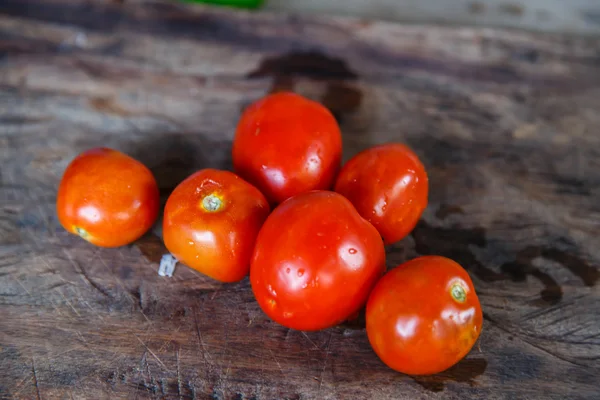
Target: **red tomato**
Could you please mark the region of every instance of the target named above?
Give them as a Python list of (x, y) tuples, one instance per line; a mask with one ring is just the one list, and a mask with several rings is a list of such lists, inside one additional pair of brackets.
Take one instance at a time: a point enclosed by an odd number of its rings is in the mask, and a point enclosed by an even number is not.
[(292, 329), (310, 331), (328, 328), (348, 319), (364, 305), (372, 287), (385, 271), (385, 253), (383, 243), (376, 229), (359, 215), (349, 201), (337, 193), (326, 191), (312, 191), (291, 198), (279, 205), (267, 219), (258, 236), (251, 265), (250, 280), (254, 294), (260, 306), (269, 317), (280, 324)]
[(168, 199), (164, 209), (163, 232), (164, 243), (173, 256), (186, 265), (216, 280), (224, 282), (234, 282), (243, 279), (248, 273), (252, 252), (259, 229), (271, 210), (268, 202), (259, 190), (232, 172), (212, 169), (206, 169), (194, 173), (177, 186)]
[(106, 148), (94, 148), (79, 154), (68, 166), (59, 185), (56, 204), (58, 217), (61, 224), (67, 231), (80, 236), (92, 244), (103, 247), (119, 247), (133, 242), (151, 228), (157, 218), (159, 209), (159, 191), (154, 176), (148, 168), (138, 161), (127, 155), (115, 150)]
[(330, 189), (341, 165), (342, 143), (340, 129), (335, 119), (328, 109), (316, 102), (293, 93), (280, 92), (269, 95), (249, 106), (243, 114), (237, 128), (232, 151), (234, 168), (237, 173), (260, 189), (271, 203), (279, 203), (292, 196), (312, 190), (321, 189)]
[(426, 207), (428, 202), (428, 178), (424, 167), (415, 153), (404, 145), (392, 143), (373, 147), (361, 152), (348, 161), (341, 170), (335, 185), (335, 191), (347, 197), (353, 204), (361, 215), (368, 220), (378, 229), (386, 244), (397, 242), (406, 236), (413, 230)]
[(368, 338), (374, 350), (383, 362), (396, 371), (413, 375), (426, 375), (442, 372), (455, 364), (468, 354), (479, 336), (482, 328), (482, 310), (472, 282), (467, 272), (457, 263), (447, 258), (438, 256), (423, 256), (407, 262), (393, 269), (383, 276), (375, 286), (369, 297), (366, 309), (366, 327)]

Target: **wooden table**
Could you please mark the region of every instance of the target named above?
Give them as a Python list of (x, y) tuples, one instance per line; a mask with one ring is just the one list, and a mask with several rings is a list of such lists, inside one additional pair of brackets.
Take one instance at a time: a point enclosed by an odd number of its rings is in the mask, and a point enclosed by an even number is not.
[[(254, 14), (147, 1), (3, 0), (0, 4), (0, 393), (4, 398), (51, 399), (600, 399), (600, 245), (600, 39), (543, 35), (482, 29), (405, 26), (351, 19), (311, 18), (260, 13)], [(485, 314), (483, 334), (470, 355), (451, 370), (436, 376), (415, 378), (395, 373), (380, 362), (368, 344), (363, 323), (348, 324), (320, 332), (306, 333), (286, 329), (270, 321), (255, 303), (247, 280), (222, 286), (180, 265), (172, 278), (157, 276), (158, 261), (165, 250), (156, 231), (129, 247), (103, 250), (65, 233), (57, 221), (54, 206), (57, 184), (66, 166), (79, 151), (98, 145), (112, 146), (135, 156), (153, 168), (164, 196), (189, 173), (203, 167), (231, 168), (230, 145), (242, 107), (270, 91), (292, 89), (324, 103), (334, 112), (343, 128), (345, 159), (376, 142), (397, 141), (408, 143), (425, 160), (431, 183), (429, 208), (411, 236), (388, 249), (388, 267), (421, 254), (439, 254), (454, 258), (468, 269), (474, 280)]]

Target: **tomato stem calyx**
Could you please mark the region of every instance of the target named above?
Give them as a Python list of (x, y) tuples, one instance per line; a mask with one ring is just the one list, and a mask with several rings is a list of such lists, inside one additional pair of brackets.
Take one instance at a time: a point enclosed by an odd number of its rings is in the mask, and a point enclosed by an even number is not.
[(223, 205), (223, 201), (219, 197), (214, 194), (210, 194), (202, 199), (201, 205), (204, 210), (210, 212), (215, 212), (219, 211), (222, 207)]
[(86, 240), (88, 239), (89, 235), (87, 231), (77, 226), (74, 226), (74, 230), (77, 235)]
[(461, 284), (457, 283), (456, 283), (451, 287), (450, 291), (451, 295), (455, 301), (462, 303), (466, 302), (466, 296), (467, 296), (466, 292), (464, 288)]

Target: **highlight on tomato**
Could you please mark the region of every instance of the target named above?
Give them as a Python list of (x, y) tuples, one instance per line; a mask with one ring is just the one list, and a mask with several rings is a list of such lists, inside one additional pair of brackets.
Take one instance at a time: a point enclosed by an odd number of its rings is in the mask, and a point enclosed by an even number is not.
[(370, 294), (366, 308), (366, 331), (371, 346), (380, 359), (392, 369), (409, 375), (427, 375), (439, 373), (453, 366), (468, 354), (476, 342), (482, 330), (483, 317), (480, 303), (469, 275), (458, 263), (448, 258), (437, 256), (422, 256), (409, 261), (387, 272), (377, 283)]
[(232, 151), (233, 163), (235, 172), (262, 191), (271, 204), (277, 204), (295, 195), (312, 190), (327, 190), (332, 188), (336, 175), (341, 167), (342, 141), (340, 129), (336, 120), (330, 111), (320, 103), (291, 92), (279, 92), (261, 98), (245, 109), (237, 126)]
[(335, 186), (335, 191), (343, 195), (351, 201), (361, 215), (368, 220), (378, 229), (386, 244), (395, 243), (409, 234), (417, 224), (428, 203), (428, 177), (424, 166), (417, 155), (408, 146), (398, 143), (390, 143), (372, 147), (361, 152), (353, 157), (344, 165), (337, 178)]
[(251, 262), (250, 277), (251, 286), (256, 299), (261, 308), (272, 320), (291, 329), (313, 331), (332, 327), (346, 320), (358, 312), (364, 305), (373, 286), (385, 271), (385, 252), (383, 242), (377, 230), (358, 214), (350, 202), (339, 194), (329, 191), (312, 191), (292, 197), (280, 204), (267, 219), (259, 233)]
[(134, 242), (150, 229), (156, 220), (159, 212), (159, 190), (153, 174), (145, 165), (128, 155), (116, 150), (107, 148), (94, 148), (83, 152), (74, 158), (66, 169), (59, 184), (56, 205), (58, 218), (62, 226), (69, 232), (79, 236), (96, 246), (105, 247), (119, 247)]
[(177, 186), (167, 200), (164, 211), (163, 228), (163, 239), (166, 247), (178, 261), (216, 280), (223, 282), (233, 282), (241, 280), (248, 274), (252, 253), (258, 232), (270, 211), (270, 207), (264, 195), (255, 187), (232, 172), (214, 169), (203, 169), (191, 175)]

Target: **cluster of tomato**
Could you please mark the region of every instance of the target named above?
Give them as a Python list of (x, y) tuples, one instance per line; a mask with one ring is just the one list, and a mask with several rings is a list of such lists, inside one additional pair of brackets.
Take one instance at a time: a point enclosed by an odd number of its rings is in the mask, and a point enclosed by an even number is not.
[[(232, 152), (235, 173), (223, 170), (207, 169), (196, 172), (178, 185), (170, 195), (164, 208), (163, 239), (166, 247), (178, 261), (214, 279), (224, 282), (236, 282), (249, 275), (253, 293), (262, 310), (274, 321), (289, 328), (308, 331), (329, 328), (354, 317), (365, 306), (366, 332), (374, 351), (389, 367), (407, 374), (433, 374), (451, 367), (469, 352), (479, 336), (482, 325), (482, 311), (470, 277), (460, 265), (449, 259), (437, 256), (418, 257), (386, 272), (384, 245), (397, 242), (413, 230), (428, 203), (428, 178), (424, 167), (416, 154), (403, 144), (392, 143), (372, 147), (357, 154), (342, 167), (342, 136), (336, 120), (324, 106), (297, 94), (285, 92), (268, 95), (252, 104), (244, 111), (236, 131)], [(82, 153), (69, 165), (60, 184), (57, 201), (58, 217), (64, 228), (99, 246), (114, 247), (132, 243), (152, 227), (159, 213), (159, 195), (157, 185), (150, 170), (138, 161), (116, 150), (101, 148)]]

